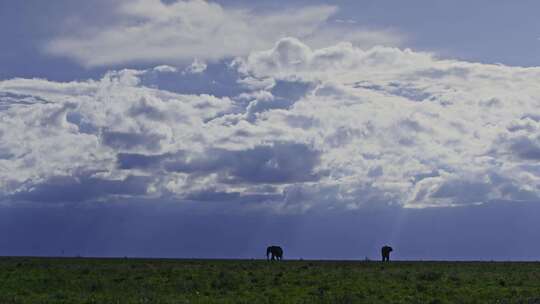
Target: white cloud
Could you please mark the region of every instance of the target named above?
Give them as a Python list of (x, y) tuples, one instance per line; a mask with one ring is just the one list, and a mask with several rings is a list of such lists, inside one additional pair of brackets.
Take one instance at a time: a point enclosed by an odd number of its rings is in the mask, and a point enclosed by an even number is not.
[(207, 69), (207, 65), (206, 63), (196, 59), (184, 70), (184, 73), (191, 74), (198, 74), (202, 73)]
[[(246, 92), (232, 98), (218, 98), (207, 95), (182, 95), (143, 86), (139, 80), (147, 71), (126, 70), (107, 73), (101, 80), (61, 83), (37, 79), (13, 79), (0, 82), (0, 98), (7, 108), (0, 112), (0, 184), (6, 197), (31, 198), (51, 187), (56, 191), (58, 176), (79, 176), (79, 183), (103, 184), (110, 190), (87, 193), (87, 198), (127, 195), (134, 188), (133, 196), (165, 196), (183, 200), (251, 202), (254, 208), (269, 208), (278, 212), (301, 212), (312, 209), (357, 209), (367, 205), (387, 204), (418, 208), (433, 206), (455, 206), (503, 200), (514, 201), (537, 201), (540, 195), (540, 127), (538, 118), (540, 69), (491, 65), (439, 59), (427, 53), (383, 47), (360, 49), (347, 42), (324, 48), (313, 49), (297, 39), (287, 38), (278, 41), (273, 48), (238, 59), (233, 64), (243, 75), (239, 83), (246, 86)], [(152, 191), (139, 191), (145, 186)]]
[(154, 71), (162, 73), (173, 73), (177, 72), (177, 68), (171, 66), (165, 65), (161, 65), (153, 68)]
[(397, 45), (402, 41), (402, 37), (390, 31), (369, 31), (336, 24), (327, 24), (328, 18), (337, 12), (337, 7), (325, 5), (303, 7), (292, 10), (285, 10), (269, 13), (262, 13), (240, 9), (224, 7), (218, 4), (199, 0), (180, 1), (167, 5), (158, 0), (138, 0), (134, 1), (120, 1), (115, 10), (117, 19), (106, 25), (89, 25), (82, 29), (58, 37), (46, 45), (46, 51), (53, 54), (71, 57), (86, 66), (101, 66), (140, 62), (175, 64), (186, 64), (197, 58), (203, 61), (213, 61), (225, 58), (245, 55), (254, 50), (261, 50), (270, 47), (273, 42), (284, 36), (295, 36), (306, 40), (314, 46), (329, 45), (341, 39), (347, 39), (364, 46), (379, 44)]
[[(539, 156), (539, 130), (532, 126), (531, 114), (536, 112), (540, 90), (535, 84), (540, 77), (540, 69), (488, 65), (437, 59), (429, 54), (389, 48), (358, 49), (349, 44), (341, 44), (334, 47), (312, 50), (298, 40), (289, 38), (279, 41), (272, 50), (254, 53), (238, 64), (247, 77), (260, 79), (309, 81), (320, 85), (313, 93), (297, 103), (286, 113), (281, 113), (281, 120), (286, 115), (300, 116), (309, 121), (317, 121), (316, 132), (326, 134), (310, 140), (323, 140), (321, 146), (327, 148), (332, 161), (326, 169), (335, 172), (348, 172), (345, 177), (356, 176), (356, 180), (382, 187), (385, 193), (398, 192), (402, 204), (412, 207), (454, 205), (483, 202), (499, 199), (517, 200), (521, 197), (539, 197), (539, 172), (528, 172), (526, 181), (515, 167), (521, 165), (523, 159), (530, 160)], [(527, 134), (508, 138), (507, 128), (511, 127)], [(375, 179), (368, 176), (371, 171), (379, 166), (384, 170)], [(273, 123), (278, 116), (270, 113), (265, 117)], [(414, 176), (427, 176), (415, 181)], [(439, 172), (432, 176), (425, 174), (430, 172)], [(504, 176), (504, 182), (499, 181), (498, 176)], [(515, 123), (526, 119), (527, 123)]]

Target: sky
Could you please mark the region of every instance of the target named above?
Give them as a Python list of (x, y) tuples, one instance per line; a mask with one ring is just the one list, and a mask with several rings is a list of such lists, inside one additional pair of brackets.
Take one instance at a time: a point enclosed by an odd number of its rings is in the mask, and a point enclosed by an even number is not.
[(540, 260), (540, 110), (540, 22), (535, 14), (540, 8), (538, 1), (385, 1), (233, 1), (173, 0), (16, 1), (0, 0), (0, 127), (0, 255), (154, 257), (181, 258), (264, 258), (267, 245), (281, 245), (289, 259), (378, 259), (381, 245), (392, 245), (395, 260)]

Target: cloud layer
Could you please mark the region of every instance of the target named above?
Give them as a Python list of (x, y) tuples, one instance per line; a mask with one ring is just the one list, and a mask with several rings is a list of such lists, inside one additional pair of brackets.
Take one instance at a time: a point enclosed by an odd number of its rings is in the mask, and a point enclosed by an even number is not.
[[(495, 201), (537, 201), (540, 193), (540, 118), (536, 112), (540, 104), (540, 69), (491, 65), (438, 59), (430, 54), (387, 47), (359, 48), (347, 42), (315, 49), (295, 38), (283, 38), (266, 51), (255, 51), (232, 61), (229, 67), (238, 71), (237, 85), (243, 94), (220, 97), (207, 94), (191, 95), (162, 90), (145, 82), (162, 74), (187, 74), (165, 65), (154, 69), (110, 71), (100, 79), (62, 83), (38, 79), (13, 79), (0, 82), (0, 188), (3, 202), (12, 204), (25, 202), (68, 203), (143, 199), (226, 204), (244, 209), (263, 209), (275, 212), (304, 212), (308, 210), (346, 210), (391, 205), (415, 208), (480, 204)], [(140, 17), (144, 27), (158, 19), (170, 23), (187, 6), (203, 6), (224, 13), (223, 8), (198, 1), (176, 3), (180, 7), (164, 17), (159, 9), (147, 11), (142, 1), (128, 13)], [(318, 7), (314, 14), (330, 15), (332, 8)], [(205, 73), (206, 66), (193, 73), (193, 78)]]
[[(388, 30), (368, 30), (356, 28), (352, 25), (329, 22), (329, 18), (336, 13), (337, 7), (328, 5), (310, 6), (294, 9), (281, 10), (269, 13), (263, 13), (240, 9), (224, 7), (218, 4), (201, 0), (179, 1), (167, 4), (157, 0), (139, 0), (135, 1), (118, 1), (111, 9), (115, 18), (102, 26), (90, 25), (84, 26), (80, 29), (75, 28), (51, 41), (45, 47), (46, 51), (52, 54), (71, 57), (86, 66), (101, 66), (143, 62), (150, 63), (185, 64), (196, 58), (203, 61), (212, 61), (246, 55), (252, 51), (270, 48), (274, 41), (285, 36), (293, 36), (302, 38), (314, 46), (329, 45), (341, 40), (350, 41), (363, 46), (370, 46), (378, 44), (398, 45), (403, 39), (400, 35)], [(197, 71), (202, 67), (200, 62), (190, 70)]]

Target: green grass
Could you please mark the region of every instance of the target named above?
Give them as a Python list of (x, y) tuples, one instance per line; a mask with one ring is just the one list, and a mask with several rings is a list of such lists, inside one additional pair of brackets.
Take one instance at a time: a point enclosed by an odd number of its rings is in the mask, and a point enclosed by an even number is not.
[(0, 303), (219, 303), (540, 303), (540, 263), (448, 262), (393, 262), (385, 264), (374, 262), (291, 261), (275, 262), (240, 260), (167, 260), (123, 259), (92, 259), (0, 258)]

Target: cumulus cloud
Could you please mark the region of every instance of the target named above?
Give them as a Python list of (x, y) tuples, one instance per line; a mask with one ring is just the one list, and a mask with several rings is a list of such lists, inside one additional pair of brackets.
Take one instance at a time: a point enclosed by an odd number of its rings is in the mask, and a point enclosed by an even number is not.
[(198, 60), (194, 60), (184, 71), (184, 73), (193, 74), (199, 74), (203, 72), (207, 69), (207, 64)]
[(177, 69), (174, 67), (166, 65), (161, 65), (153, 68), (154, 71), (162, 73), (173, 73), (177, 72)]
[[(359, 48), (348, 42), (315, 49), (295, 38), (284, 38), (268, 49), (237, 58), (230, 65), (240, 73), (236, 83), (245, 92), (226, 97), (174, 93), (145, 85), (144, 78), (155, 69), (111, 71), (98, 80), (61, 83), (38, 79), (13, 79), (0, 82), (0, 184), (4, 201), (50, 202), (101, 201), (111, 198), (165, 198), (176, 201), (221, 202), (282, 212), (304, 212), (308, 210), (352, 210), (370, 206), (388, 205), (415, 208), (485, 204), (496, 201), (538, 201), (540, 193), (540, 120), (536, 111), (540, 105), (540, 69), (492, 65), (440, 59), (431, 54), (388, 47)], [(66, 190), (64, 197), (60, 184), (72, 189), (88, 189), (76, 195)], [(166, 69), (167, 73), (184, 73)]]
[[(328, 19), (337, 12), (337, 7), (326, 5), (316, 5), (267, 13), (224, 7), (218, 4), (201, 0), (176, 1), (167, 5), (159, 0), (138, 0), (136, 1), (120, 1), (112, 3), (115, 19), (104, 25), (87, 25), (82, 29), (75, 29), (56, 38), (46, 45), (45, 49), (48, 53), (70, 57), (87, 66), (97, 66), (114, 65), (137, 62), (186, 64), (197, 58), (203, 61), (214, 61), (226, 58), (245, 55), (254, 50), (266, 49), (277, 39), (290, 35), (303, 38), (314, 46), (328, 45), (343, 39), (365, 46), (380, 44), (393, 45), (399, 44), (403, 39), (401, 35), (387, 30), (366, 30), (341, 24), (328, 23)], [(199, 63), (190, 70), (200, 71), (202, 67)]]

